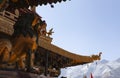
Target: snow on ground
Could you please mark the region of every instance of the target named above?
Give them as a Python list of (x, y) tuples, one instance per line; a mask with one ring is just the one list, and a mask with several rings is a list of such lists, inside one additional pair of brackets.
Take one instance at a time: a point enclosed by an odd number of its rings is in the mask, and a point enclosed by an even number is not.
[(86, 75), (88, 77), (86, 78), (90, 78), (90, 74), (92, 73), (93, 77), (96, 78), (120, 78), (120, 58), (114, 61), (110, 61), (110, 62), (106, 60), (98, 61), (96, 62), (83, 65), (81, 65), (70, 67), (65, 68), (61, 69), (61, 73), (59, 77), (59, 78), (63, 76), (63, 77), (72, 78), (84, 78), (82, 77)]

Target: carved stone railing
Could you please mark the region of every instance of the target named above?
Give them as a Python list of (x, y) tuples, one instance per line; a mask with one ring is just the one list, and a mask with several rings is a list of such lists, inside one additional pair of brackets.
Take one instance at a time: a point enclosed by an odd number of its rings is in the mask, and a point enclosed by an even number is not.
[(16, 21), (17, 21), (18, 16), (14, 14), (7, 11), (2, 11), (1, 13), (0, 11), (0, 15), (5, 17), (11, 20)]
[(13, 29), (13, 25), (15, 24), (15, 21), (17, 21), (18, 16), (15, 15), (7, 11), (2, 11), (4, 12), (0, 12), (0, 32), (7, 33), (5, 34), (12, 35), (14, 31)]

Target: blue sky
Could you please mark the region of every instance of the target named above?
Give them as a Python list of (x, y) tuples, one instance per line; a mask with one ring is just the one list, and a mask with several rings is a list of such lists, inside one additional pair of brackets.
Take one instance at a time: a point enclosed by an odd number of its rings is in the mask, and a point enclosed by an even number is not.
[(113, 60), (114, 60), (120, 57), (120, 15), (120, 0), (70, 0), (72, 1), (68, 1), (60, 3), (60, 4), (58, 3), (54, 5), (54, 8), (51, 8), (49, 4), (46, 6), (41, 6), (37, 8), (37, 13), (41, 16), (43, 20), (46, 20), (47, 24), (47, 29), (53, 28), (53, 29), (55, 33), (52, 35), (53, 39), (53, 44), (54, 44), (64, 49), (77, 54), (83, 55), (87, 55), (98, 54), (98, 52), (103, 52), (102, 59)]

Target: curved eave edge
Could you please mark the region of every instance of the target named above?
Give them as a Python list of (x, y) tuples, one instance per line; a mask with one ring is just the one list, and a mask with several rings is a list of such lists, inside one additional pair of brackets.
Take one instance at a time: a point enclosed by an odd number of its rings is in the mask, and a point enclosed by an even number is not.
[(63, 48), (60, 48), (52, 44), (50, 44), (40, 41), (39, 44), (39, 46), (51, 51), (55, 53), (63, 56), (73, 60), (73, 64), (80, 64), (85, 63), (89, 63), (95, 61), (89, 56), (84, 56), (75, 54), (62, 49)]

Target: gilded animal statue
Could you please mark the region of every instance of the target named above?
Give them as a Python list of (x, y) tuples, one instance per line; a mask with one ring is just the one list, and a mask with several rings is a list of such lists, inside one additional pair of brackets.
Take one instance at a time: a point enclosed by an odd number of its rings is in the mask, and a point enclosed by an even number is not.
[(37, 48), (38, 44), (38, 31), (39, 25), (37, 25), (38, 23), (38, 21), (35, 22), (36, 18), (36, 15), (31, 13), (25, 13), (21, 15), (20, 15), (18, 19), (14, 25), (14, 32), (10, 39), (5, 38), (1, 39), (0, 40), (0, 59), (1, 57), (0, 64), (1, 62), (0, 66), (3, 62), (7, 62), (7, 64), (13, 64), (17, 62), (18, 64), (18, 68), (21, 69), (25, 69), (26, 63), (27, 65), (26, 69), (27, 68), (33, 67), (34, 57), (32, 57), (34, 53)]
[(53, 29), (52, 27), (49, 31), (50, 32), (47, 32), (49, 38), (52, 34), (53, 32), (54, 34)]
[(100, 60), (101, 58), (101, 56), (102, 52), (99, 52), (99, 55), (93, 55), (91, 56), (93, 60)]
[(35, 24), (34, 20), (36, 20), (35, 15), (30, 13), (26, 13), (22, 15), (21, 15), (18, 20), (15, 24), (14, 27), (14, 31), (13, 38), (14, 38), (12, 42), (13, 44), (12, 50), (13, 54), (12, 52), (9, 62), (9, 63), (13, 63), (17, 62), (19, 63), (19, 67), (20, 69), (24, 69), (25, 66), (24, 59), (26, 59), (26, 63), (30, 63), (28, 64), (29, 66), (27, 67), (31, 67), (33, 66), (34, 58), (30, 57), (32, 56), (32, 51), (33, 53), (36, 49), (38, 45), (37, 42), (38, 35), (36, 34), (38, 34), (37, 31), (38, 31), (36, 27), (35, 29), (35, 26), (37, 23), (33, 26), (33, 21)]

